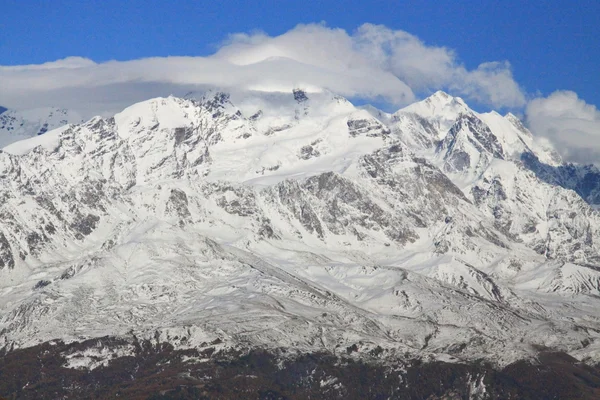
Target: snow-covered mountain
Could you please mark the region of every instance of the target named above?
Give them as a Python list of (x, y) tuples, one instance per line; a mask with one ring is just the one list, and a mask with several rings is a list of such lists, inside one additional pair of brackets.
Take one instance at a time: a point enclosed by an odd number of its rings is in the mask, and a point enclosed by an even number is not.
[[(6, 147), (0, 156), (0, 346), (12, 350), (56, 339), (72, 341), (105, 336), (151, 338), (183, 349), (217, 343), (220, 348), (285, 348), (295, 352), (325, 351), (336, 354), (352, 346), (359, 355), (379, 347), (387, 357), (463, 360), (484, 359), (501, 365), (535, 355), (540, 348), (560, 350), (586, 362), (600, 361), (600, 216), (580, 195), (551, 181), (522, 159), (534, 159), (546, 168), (563, 169), (554, 151), (538, 144), (514, 115), (474, 113), (462, 100), (441, 92), (391, 115), (355, 106), (330, 92), (307, 93), (297, 89), (292, 93), (205, 94), (194, 98), (158, 98), (135, 104), (111, 118), (97, 117), (85, 123), (67, 126)], [(98, 363), (82, 353), (69, 356), (73, 367)], [(126, 348), (107, 350), (102, 357), (108, 359), (127, 354)]]
[(83, 118), (76, 112), (72, 110), (62, 109), (49, 107), (43, 108), (24, 110), (13, 110), (0, 107), (0, 148), (4, 147), (15, 142), (43, 134), (49, 131), (71, 123), (80, 123), (84, 122)]

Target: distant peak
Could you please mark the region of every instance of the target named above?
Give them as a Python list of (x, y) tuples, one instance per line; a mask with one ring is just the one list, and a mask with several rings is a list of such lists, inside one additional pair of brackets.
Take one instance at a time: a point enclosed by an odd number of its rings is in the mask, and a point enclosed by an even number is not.
[(424, 100), (426, 102), (432, 104), (438, 104), (462, 106), (467, 107), (466, 103), (459, 97), (455, 97), (441, 90), (439, 90)]
[(453, 97), (449, 95), (449, 94), (441, 90), (438, 90), (429, 97), (431, 98), (435, 98), (448, 99)]
[(401, 112), (409, 112), (417, 114), (422, 117), (448, 120), (454, 121), (458, 116), (461, 113), (470, 111), (469, 107), (461, 98), (452, 96), (443, 91), (440, 90), (425, 99), (410, 105), (398, 111)]

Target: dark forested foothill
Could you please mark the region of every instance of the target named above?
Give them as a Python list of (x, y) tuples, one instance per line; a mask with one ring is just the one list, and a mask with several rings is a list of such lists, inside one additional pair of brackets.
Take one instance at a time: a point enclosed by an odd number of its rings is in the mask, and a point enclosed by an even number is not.
[[(585, 365), (564, 354), (558, 353), (541, 353), (534, 362), (521, 361), (498, 370), (485, 363), (459, 364), (440, 362), (390, 362), (379, 359), (380, 352), (373, 352), (370, 363), (323, 353), (287, 356), (282, 352), (276, 354), (260, 350), (243, 353), (235, 351), (215, 352), (209, 343), (201, 350), (176, 350), (170, 345), (147, 341), (127, 341), (111, 338), (101, 338), (78, 343), (65, 344), (61, 342), (45, 343), (34, 347), (6, 352), (0, 356), (0, 399), (100, 399), (115, 398), (160, 400), (177, 399), (341, 399), (594, 399), (600, 398), (600, 368)], [(127, 345), (133, 348), (132, 355), (115, 358), (106, 364), (90, 370), (66, 368), (66, 355), (92, 348), (114, 348)]]

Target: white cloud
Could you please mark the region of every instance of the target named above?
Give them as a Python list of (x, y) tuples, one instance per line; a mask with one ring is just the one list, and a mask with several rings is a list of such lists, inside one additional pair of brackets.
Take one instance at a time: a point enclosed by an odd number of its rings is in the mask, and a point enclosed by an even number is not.
[(325, 88), (348, 97), (380, 98), (399, 107), (416, 99), (414, 94), (444, 88), (456, 94), (496, 107), (518, 107), (524, 105), (524, 95), (512, 76), (509, 63), (486, 62), (470, 72), (459, 62), (455, 53), (443, 47), (428, 46), (416, 37), (404, 31), (392, 30), (380, 25), (364, 24), (352, 33), (318, 24), (301, 25), (275, 38), (262, 33), (231, 35), (215, 54), (205, 57), (175, 57), (149, 58), (130, 61), (97, 63), (80, 57), (72, 57), (39, 65), (11, 66), (0, 66), (0, 104), (15, 108), (30, 108), (47, 105), (111, 112), (116, 111), (132, 102), (153, 96), (173, 94), (179, 95), (208, 85), (223, 88), (245, 88), (257, 90), (289, 90), (294, 87)]
[(478, 102), (496, 107), (522, 107), (525, 103), (525, 96), (518, 84), (513, 79), (510, 63), (506, 62), (485, 62), (481, 64), (474, 70), (469, 71), (459, 62), (457, 56), (452, 50), (442, 47), (436, 47), (428, 46), (415, 36), (403, 31), (394, 31), (379, 25), (365, 24), (359, 28), (355, 38), (362, 52), (369, 54), (371, 59), (377, 60), (381, 69), (388, 70), (405, 82), (414, 90), (419, 91), (445, 88), (456, 94)]
[(589, 164), (596, 163), (600, 160), (600, 111), (593, 105), (588, 104), (583, 100), (578, 98), (576, 93), (569, 91), (557, 91), (545, 98), (538, 98), (531, 101), (526, 108), (527, 123), (534, 134), (544, 137), (551, 141), (566, 161)]
[(61, 69), (75, 68), (86, 67), (91, 66), (96, 64), (93, 61), (86, 58), (73, 56), (60, 60), (48, 62), (41, 64), (37, 64), (14, 66), (5, 66), (1, 68), (7, 71), (27, 71), (38, 70)]
[(506, 106), (511, 107), (520, 107), (525, 105), (525, 97), (518, 84), (514, 81), (509, 62), (488, 62), (479, 65), (478, 68), (472, 71), (468, 71), (463, 68), (459, 68), (455, 70), (455, 74), (449, 86), (453, 90), (461, 92), (468, 98), (476, 100), (482, 103), (498, 107)]

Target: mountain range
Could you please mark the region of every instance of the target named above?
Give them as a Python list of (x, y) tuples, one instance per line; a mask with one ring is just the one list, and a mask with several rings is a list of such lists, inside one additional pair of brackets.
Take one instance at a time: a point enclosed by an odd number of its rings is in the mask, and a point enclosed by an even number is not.
[[(556, 351), (586, 366), (600, 362), (600, 216), (595, 208), (600, 202), (600, 172), (596, 167), (563, 163), (557, 151), (534, 136), (514, 114), (476, 113), (462, 99), (440, 92), (391, 114), (366, 106), (358, 107), (329, 91), (307, 92), (296, 88), (292, 93), (212, 92), (146, 100), (108, 118), (95, 117), (83, 123), (75, 112), (60, 109), (27, 114), (9, 110), (0, 113), (0, 199), (0, 352), (7, 355), (41, 346), (87, 342), (87, 346), (67, 347), (58, 354), (60, 368), (82, 371), (100, 370), (139, 353), (137, 343), (168, 344), (173, 351), (210, 350), (218, 355), (263, 350), (287, 359), (308, 354), (324, 354), (383, 364), (399, 360), (471, 365), (480, 361), (500, 369)], [(470, 398), (486, 398), (486, 384), (469, 378)]]

